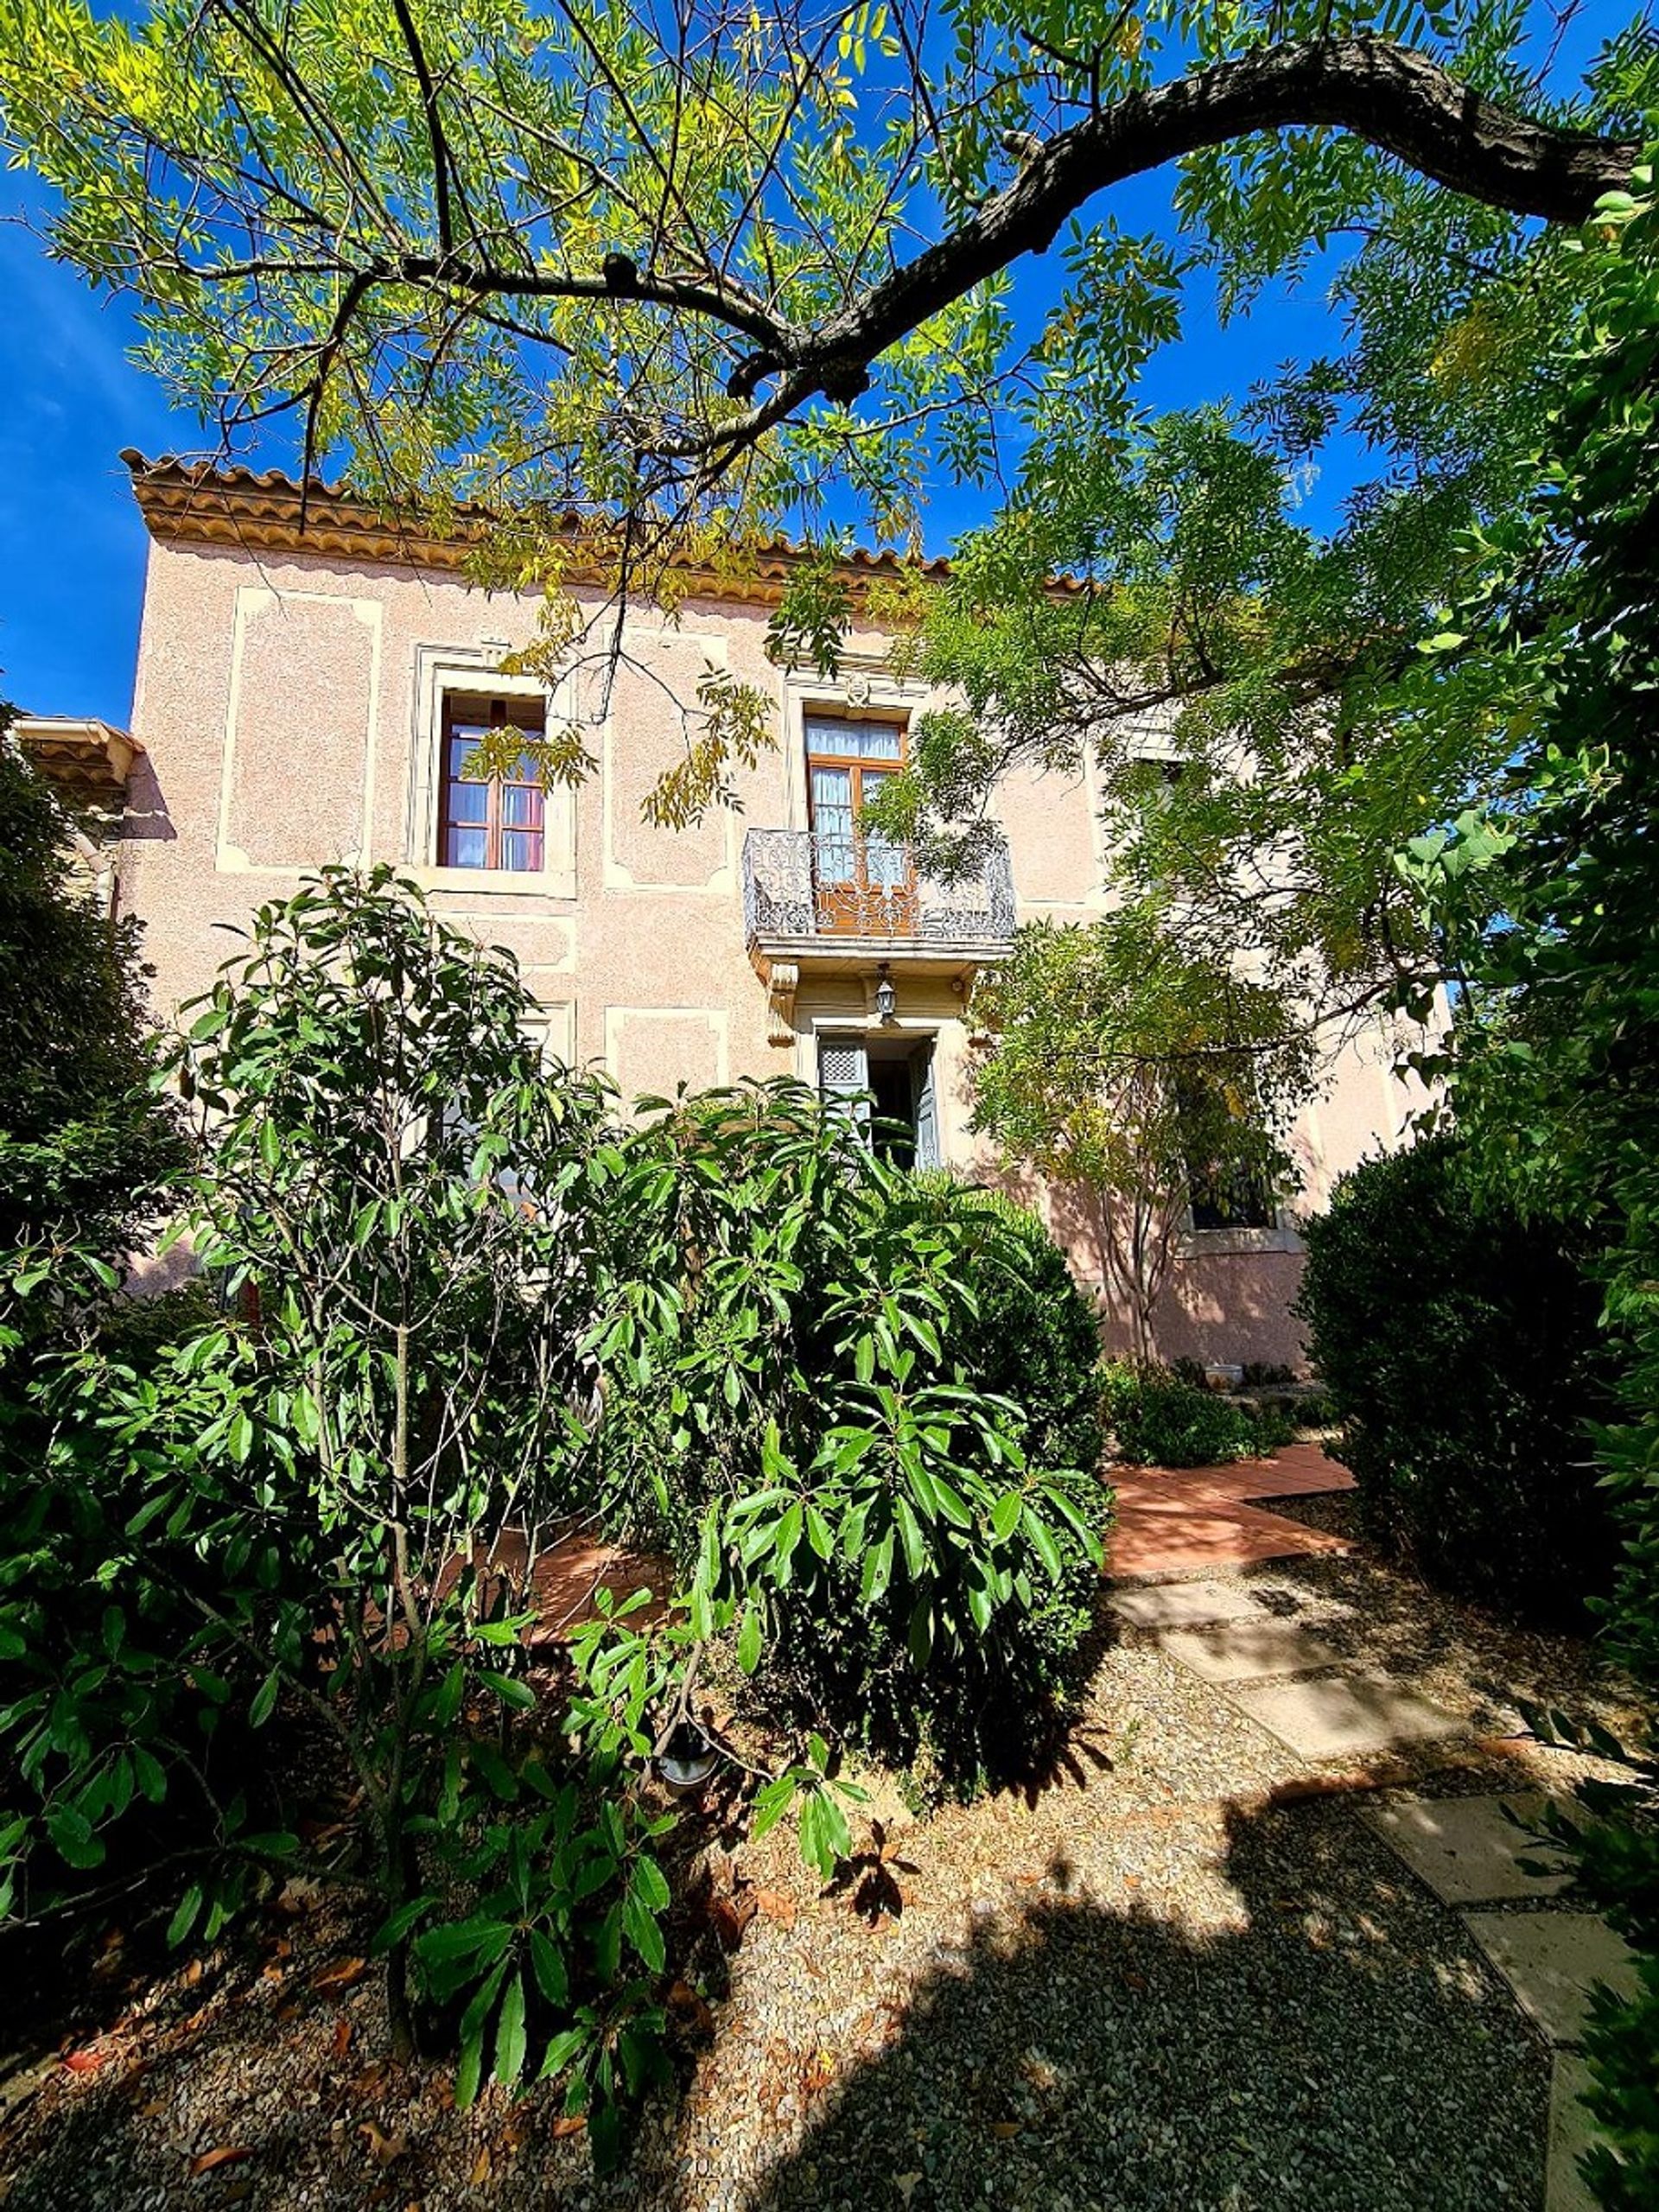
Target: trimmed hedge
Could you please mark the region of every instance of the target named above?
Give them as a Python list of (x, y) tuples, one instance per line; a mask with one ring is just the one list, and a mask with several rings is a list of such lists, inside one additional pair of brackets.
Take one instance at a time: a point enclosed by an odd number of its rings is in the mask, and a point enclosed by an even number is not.
[(1583, 1625), (1586, 1601), (1610, 1588), (1618, 1541), (1597, 1478), (1586, 1425), (1603, 1406), (1603, 1353), (1597, 1327), (1599, 1297), (1567, 1232), (1559, 1225), (1526, 1221), (1482, 1188), (1456, 1139), (1438, 1135), (1394, 1155), (1369, 1160), (1338, 1182), (1329, 1211), (1306, 1224), (1307, 1261), (1297, 1310), (1311, 1328), (1310, 1352), (1328, 1389), (1343, 1434), (1336, 1450), (1355, 1475), (1366, 1531), (1443, 1586), (1541, 1624)]

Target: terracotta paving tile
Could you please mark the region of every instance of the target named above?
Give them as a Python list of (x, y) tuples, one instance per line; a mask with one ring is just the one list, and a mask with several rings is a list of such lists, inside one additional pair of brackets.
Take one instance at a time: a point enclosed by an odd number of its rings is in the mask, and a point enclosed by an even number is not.
[(595, 1615), (592, 1594), (601, 1583), (612, 1590), (619, 1603), (643, 1587), (652, 1592), (653, 1604), (630, 1618), (636, 1628), (662, 1617), (666, 1610), (665, 1597), (674, 1586), (672, 1566), (665, 1560), (626, 1553), (577, 1534), (556, 1543), (537, 1560), (532, 1582), (543, 1618), (530, 1637), (534, 1643), (558, 1641)]
[(1128, 1469), (1113, 1476), (1118, 1498), (1117, 1518), (1109, 1546), (1109, 1572), (1115, 1580), (1157, 1574), (1201, 1573), (1281, 1558), (1346, 1552), (1351, 1548), (1344, 1539), (1273, 1514), (1246, 1502), (1250, 1497), (1319, 1494), (1353, 1487), (1352, 1475), (1312, 1445), (1294, 1445), (1271, 1459), (1183, 1471)]

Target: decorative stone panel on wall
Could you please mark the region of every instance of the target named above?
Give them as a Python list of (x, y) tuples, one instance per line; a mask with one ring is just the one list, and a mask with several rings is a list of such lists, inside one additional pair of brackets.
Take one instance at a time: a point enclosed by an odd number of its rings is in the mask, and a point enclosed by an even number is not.
[(366, 849), (372, 793), (372, 741), (379, 683), (380, 607), (375, 602), (333, 594), (283, 592), (245, 585), (238, 593), (222, 778), (218, 863), (222, 869), (286, 872), (359, 859)]
[(605, 1060), (626, 1101), (643, 1093), (671, 1097), (680, 1082), (696, 1090), (722, 1084), (728, 1080), (728, 1021), (722, 1009), (645, 1008), (610, 1006), (605, 1011)]
[(710, 667), (725, 667), (725, 640), (687, 632), (662, 632), (629, 639), (630, 660), (617, 669), (604, 739), (605, 882), (607, 888), (654, 891), (730, 891), (735, 880), (735, 837), (732, 814), (718, 805), (707, 809), (702, 822), (683, 829), (655, 828), (642, 816), (643, 803), (663, 773), (684, 758), (689, 728), (694, 736), (700, 725), (697, 689)]

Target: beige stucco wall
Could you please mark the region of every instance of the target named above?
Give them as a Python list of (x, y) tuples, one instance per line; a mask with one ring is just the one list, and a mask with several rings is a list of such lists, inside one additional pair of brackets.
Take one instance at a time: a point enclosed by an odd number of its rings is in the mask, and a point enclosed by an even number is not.
[[(868, 1024), (872, 976), (804, 976), (795, 1001), (793, 1042), (769, 1043), (767, 999), (745, 951), (740, 861), (744, 829), (807, 826), (801, 714), (838, 699), (839, 688), (785, 676), (764, 656), (765, 609), (692, 601), (672, 627), (656, 618), (635, 621), (609, 707), (594, 773), (571, 796), (550, 801), (544, 875), (504, 879), (435, 868), (435, 698), (445, 680), (498, 690), (500, 655), (532, 639), (536, 602), (474, 592), (453, 575), (157, 543), (151, 547), (131, 731), (145, 750), (133, 770), (120, 866), (122, 904), (143, 917), (158, 1016), (203, 989), (233, 946), (216, 925), (244, 926), (260, 902), (288, 895), (304, 870), (328, 861), (394, 861), (422, 879), (446, 918), (512, 950), (548, 1017), (550, 1045), (573, 1060), (603, 1059), (628, 1094), (814, 1070), (817, 1029)], [(1201, 1240), (1176, 1272), (1160, 1327), (1164, 1351), (1223, 1359), (1296, 1360), (1300, 1340), (1287, 1310), (1300, 1267), (1293, 1231)], [(675, 708), (712, 664), (772, 699), (779, 747), (737, 779), (741, 808), (674, 833), (645, 823), (640, 802), (684, 742)], [(1019, 775), (999, 795), (1021, 911), (1082, 921), (1101, 910), (1099, 829), (1088, 777)], [(1380, 1034), (1347, 1052), (1296, 1132), (1309, 1205), (1366, 1149), (1397, 1141), (1407, 1106)], [(953, 1166), (998, 1173), (968, 1129), (970, 1099), (960, 977), (901, 978), (900, 1027), (934, 1035), (943, 1151)], [(1085, 1281), (1101, 1280), (1090, 1230), (1064, 1194), (1035, 1193)], [(846, 666), (878, 698), (901, 699), (880, 675), (881, 639), (855, 635)]]

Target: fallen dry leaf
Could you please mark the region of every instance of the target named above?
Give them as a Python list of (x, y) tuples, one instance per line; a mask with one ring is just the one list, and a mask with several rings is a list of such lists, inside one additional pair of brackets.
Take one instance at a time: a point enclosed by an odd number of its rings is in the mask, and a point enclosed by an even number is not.
[(365, 2139), (372, 2155), (381, 2168), (388, 2167), (408, 2152), (408, 2139), (401, 2133), (388, 2134), (372, 2119), (359, 2125), (358, 2131)]
[(183, 1969), (181, 1978), (186, 1986), (193, 1986), (199, 1983), (203, 1977), (204, 1968), (200, 1958), (193, 1958)]
[(489, 2147), (486, 2144), (479, 2151), (469, 2177), (471, 2186), (480, 2187), (490, 2180), (492, 2174), (492, 2159)]
[(894, 2186), (898, 2190), (904, 2204), (908, 2208), (912, 2194), (924, 2177), (920, 2171), (913, 2171), (894, 2177)]
[(587, 2122), (584, 2115), (563, 2115), (552, 2120), (550, 2134), (556, 2139), (580, 2133), (586, 2129)]
[(675, 1982), (669, 1990), (667, 2001), (670, 2012), (682, 2027), (699, 2034), (712, 2033), (714, 2018), (711, 2009), (704, 1999), (691, 1985), (682, 1980)]
[(745, 1932), (757, 1909), (756, 1900), (752, 1893), (744, 1892), (731, 1898), (715, 1898), (709, 1906), (709, 1917), (722, 1948), (730, 1954), (739, 1948)]
[(313, 1978), (310, 1986), (318, 1993), (342, 1990), (353, 1986), (364, 1979), (368, 1970), (368, 1961), (361, 1957), (351, 1957), (337, 1961), (323, 1969)]
[(989, 2132), (994, 2138), (1000, 2140), (1007, 2140), (1018, 2135), (1022, 2130), (1022, 2123), (1018, 2121), (999, 2121), (992, 2124)]
[(787, 1928), (793, 1928), (798, 1915), (795, 1900), (785, 1894), (766, 1890), (757, 1890), (752, 1893), (755, 1907), (766, 1916)]
[(110, 2055), (107, 2051), (91, 2049), (71, 2050), (62, 2056), (61, 2063), (67, 2070), (78, 2074), (91, 2074), (101, 2069)]
[(343, 2016), (336, 2020), (333, 2042), (333, 2053), (336, 2060), (343, 2059), (348, 2051), (353, 2031), (353, 2023)]
[(192, 2177), (198, 2177), (247, 2159), (252, 2154), (246, 2146), (218, 2146), (190, 2158), (188, 2171)]

